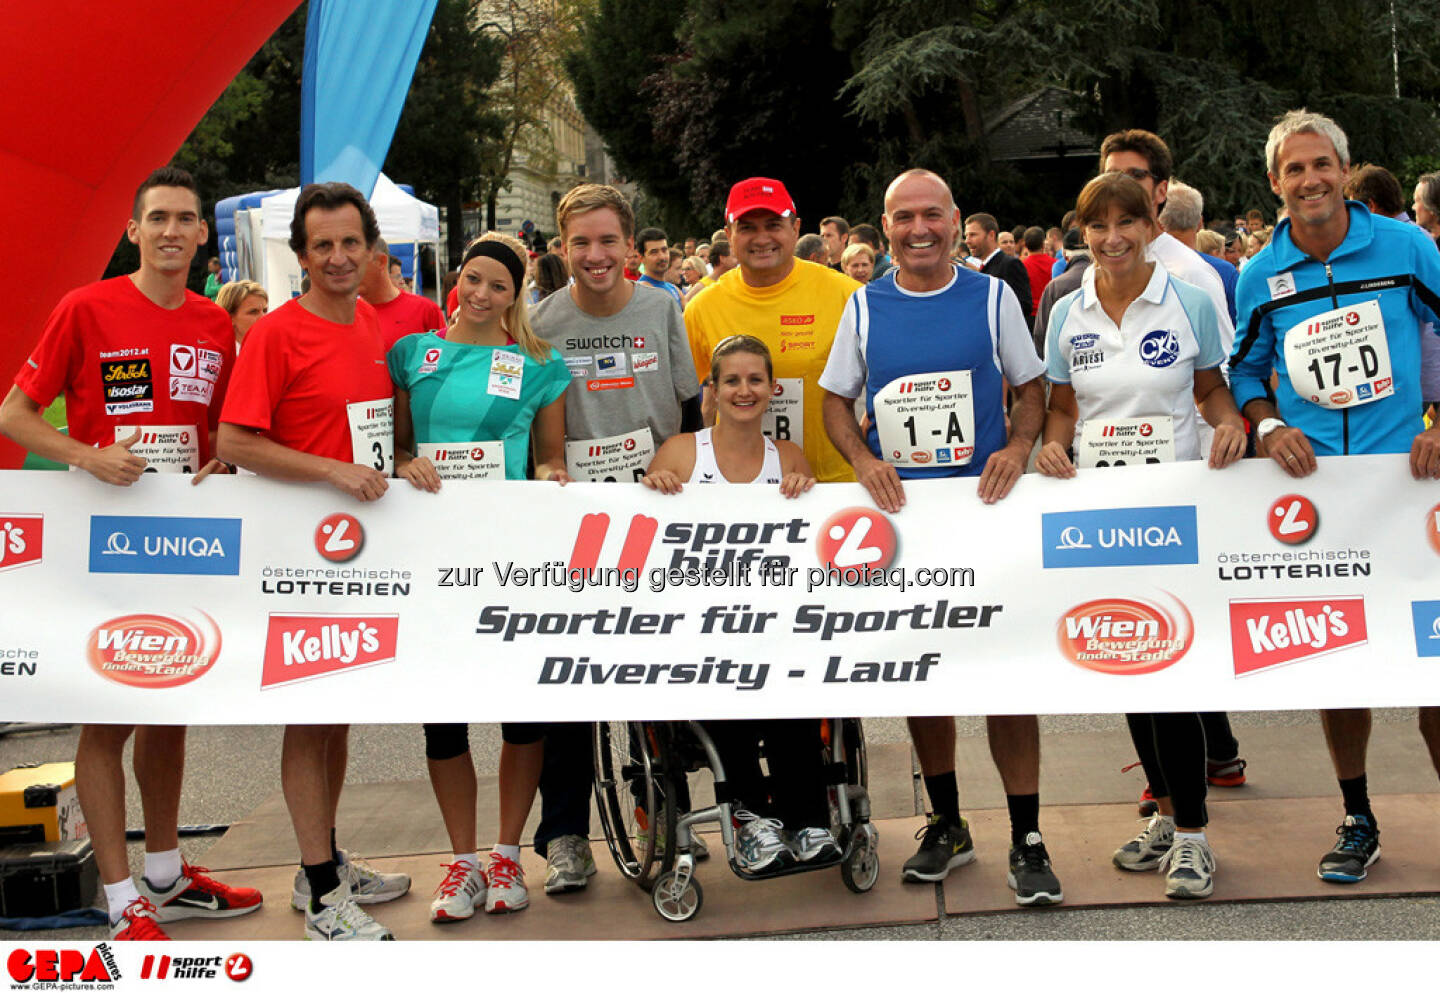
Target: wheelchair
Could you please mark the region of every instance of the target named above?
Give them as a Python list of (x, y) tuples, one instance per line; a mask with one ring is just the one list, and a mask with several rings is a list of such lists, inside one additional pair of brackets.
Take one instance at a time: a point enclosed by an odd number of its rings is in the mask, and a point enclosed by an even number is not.
[[(650, 893), (657, 913), (668, 922), (685, 922), (699, 914), (704, 893), (695, 874), (695, 858), (691, 848), (692, 833), (699, 824), (718, 823), (729, 868), (740, 878), (753, 881), (839, 865), (844, 884), (855, 893), (869, 892), (879, 877), (878, 832), (871, 823), (865, 745), (859, 718), (821, 720), (821, 742), (826, 751), (825, 774), (832, 830), (840, 852), (834, 857), (758, 873), (747, 872), (736, 864), (732, 804), (723, 765), (711, 736), (699, 722), (604, 721), (594, 725), (595, 798), (607, 845), (620, 872)], [(715, 805), (691, 811), (686, 773), (708, 768), (714, 776)]]

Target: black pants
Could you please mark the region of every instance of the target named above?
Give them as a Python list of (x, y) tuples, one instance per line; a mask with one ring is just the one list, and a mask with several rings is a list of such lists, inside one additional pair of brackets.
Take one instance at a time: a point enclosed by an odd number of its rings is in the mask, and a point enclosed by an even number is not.
[[(829, 806), (824, 782), (825, 760), (817, 719), (796, 720), (752, 720), (706, 721), (703, 725), (714, 741), (734, 797), (747, 809), (762, 816), (778, 818), (788, 829), (829, 826)], [(760, 765), (761, 741), (770, 775), (766, 779)]]
[(1228, 762), (1238, 757), (1239, 749), (1238, 742), (1232, 732), (1227, 712), (1202, 712), (1200, 716), (1204, 729), (1206, 741), (1206, 755), (1209, 760), (1217, 762)]
[(1158, 798), (1168, 796), (1173, 806), (1177, 824), (1187, 827), (1204, 827), (1207, 823), (1206, 737), (1201, 715), (1197, 713), (1126, 714), (1132, 740), (1148, 779), (1151, 792)]
[(540, 782), (541, 816), (534, 838), (535, 852), (542, 857), (546, 855), (549, 841), (565, 835), (589, 837), (591, 802), (594, 774), (592, 724), (568, 722), (546, 724), (544, 763)]

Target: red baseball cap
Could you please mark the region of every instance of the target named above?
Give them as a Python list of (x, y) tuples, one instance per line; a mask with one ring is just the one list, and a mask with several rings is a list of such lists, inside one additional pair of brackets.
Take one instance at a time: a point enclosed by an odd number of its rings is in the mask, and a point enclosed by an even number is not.
[(793, 217), (796, 212), (794, 202), (783, 183), (777, 180), (763, 177), (753, 177), (734, 184), (728, 195), (725, 211), (727, 223), (731, 223), (752, 210), (769, 210), (783, 217)]

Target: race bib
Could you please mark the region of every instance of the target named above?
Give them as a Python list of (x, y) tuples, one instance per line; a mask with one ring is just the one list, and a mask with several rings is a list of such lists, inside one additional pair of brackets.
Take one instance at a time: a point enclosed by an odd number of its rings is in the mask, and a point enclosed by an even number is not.
[(776, 378), (774, 382), (770, 404), (762, 417), (762, 433), (773, 440), (787, 440), (803, 445), (804, 433), (803, 420), (804, 378)]
[(1284, 344), (1286, 368), (1292, 386), (1298, 395), (1326, 409), (1341, 410), (1383, 399), (1395, 392), (1384, 322), (1378, 301), (1370, 300), (1356, 305), (1337, 308), (1296, 324), (1285, 333)]
[(195, 425), (122, 425), (115, 427), (115, 441), (119, 442), (139, 429), (141, 438), (129, 449), (132, 454), (145, 458), (148, 464), (144, 472), (195, 473), (199, 468), (199, 434)]
[(492, 352), (490, 372), (487, 387), (487, 393), (494, 396), (516, 400), (520, 398), (524, 367), (524, 357), (517, 352), (498, 348)]
[(642, 478), (654, 455), (655, 447), (649, 427), (642, 427), (629, 433), (594, 440), (566, 442), (566, 462), (569, 475), (577, 481), (606, 482), (637, 482)]
[(887, 383), (874, 398), (874, 412), (883, 458), (892, 465), (910, 467), (933, 467), (937, 465), (968, 465), (974, 455), (974, 412), (970, 369), (902, 377)]
[(355, 464), (369, 466), (389, 477), (393, 474), (394, 464), (393, 441), (393, 397), (380, 400), (365, 401), (347, 404), (347, 411), (352, 441), (352, 460)]
[(1175, 461), (1173, 418), (1168, 416), (1134, 418), (1094, 419), (1085, 421), (1075, 445), (1076, 466), (1081, 469), (1131, 465), (1166, 463)]
[(452, 444), (417, 443), (417, 456), (429, 458), (442, 480), (461, 479), (479, 479), (502, 480), (506, 478), (503, 440)]

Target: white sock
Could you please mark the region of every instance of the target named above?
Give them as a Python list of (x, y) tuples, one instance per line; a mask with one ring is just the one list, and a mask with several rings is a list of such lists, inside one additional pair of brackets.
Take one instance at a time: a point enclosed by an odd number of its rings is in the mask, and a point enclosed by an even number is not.
[(182, 869), (181, 851), (177, 848), (166, 852), (144, 852), (144, 876), (152, 886), (161, 890), (168, 889), (180, 877)]
[(1177, 830), (1175, 834), (1175, 842), (1177, 845), (1185, 841), (1190, 841), (1208, 845), (1205, 834), (1203, 830), (1191, 832)]
[(464, 853), (455, 855), (455, 861), (465, 863), (474, 868), (480, 868), (481, 864), (478, 853)]
[(516, 845), (497, 844), (494, 848), (495, 853), (518, 863), (520, 855), (520, 847)]
[(109, 918), (112, 925), (119, 921), (126, 907), (141, 897), (132, 877), (127, 876), (123, 881), (113, 884), (105, 884), (104, 888), (109, 914)]

